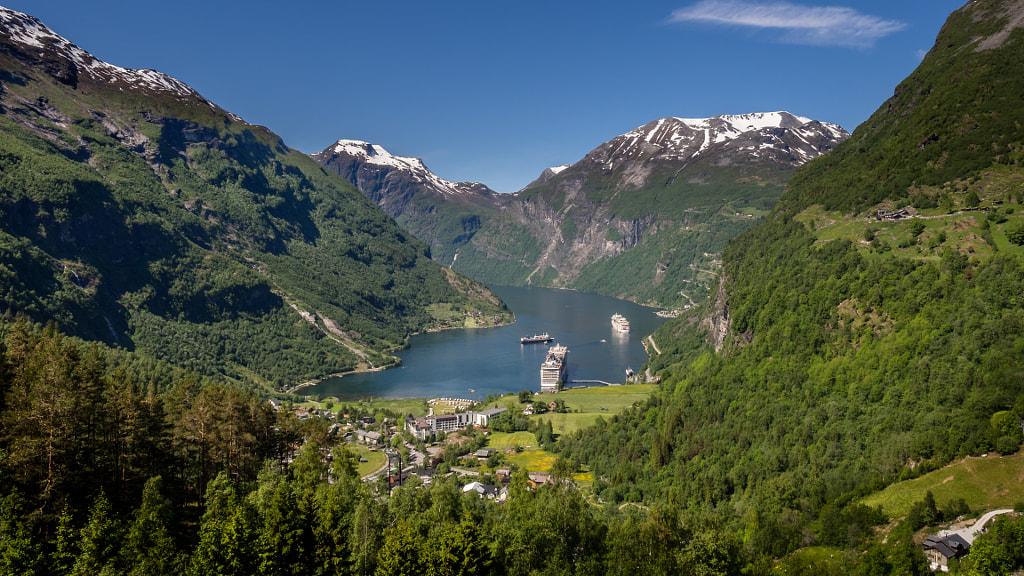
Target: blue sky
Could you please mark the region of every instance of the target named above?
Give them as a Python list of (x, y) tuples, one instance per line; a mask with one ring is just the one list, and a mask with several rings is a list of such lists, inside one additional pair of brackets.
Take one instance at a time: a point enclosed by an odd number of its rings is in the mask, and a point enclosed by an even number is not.
[(376, 0), (346, 1), (180, 0), (171, 4), (134, 0), (5, 0), (4, 6), (36, 16), (52, 29), (103, 60), (123, 67), (156, 69), (179, 78), (222, 107), (281, 135), (288, 145), (307, 153), (318, 152), (341, 138), (368, 140), (395, 154), (420, 157), (433, 172), (450, 181), (479, 181), (500, 192), (513, 192), (531, 182), (545, 167), (575, 162), (601, 143), (650, 121), (667, 116), (696, 117), (780, 110), (839, 124), (851, 131), (891, 96), (896, 85), (918, 65), (948, 15), (966, 0), (734, 0), (509, 2)]

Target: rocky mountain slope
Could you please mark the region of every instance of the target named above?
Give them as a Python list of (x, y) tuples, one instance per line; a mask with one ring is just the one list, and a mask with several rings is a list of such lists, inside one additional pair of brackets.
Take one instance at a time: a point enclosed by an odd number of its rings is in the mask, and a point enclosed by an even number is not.
[(327, 172), (265, 128), (250, 125), (212, 103), (180, 81), (151, 70), (131, 70), (104, 63), (28, 15), (0, 8), (0, 275), (0, 304), (7, 313), (56, 324), (62, 331), (168, 361), (203, 373), (279, 387), (336, 372), (385, 366), (395, 361), (387, 352), (403, 345), (408, 334), (431, 328), (508, 320), (503, 304), (486, 288), (430, 261), (428, 247), (405, 232), (343, 179)]
[(719, 254), (726, 241), (748, 227), (773, 206), (793, 169), (828, 151), (849, 135), (840, 127), (781, 112), (696, 119), (662, 118), (604, 143), (575, 164), (545, 170), (539, 178), (517, 194), (497, 195), (482, 185), (448, 182), (427, 171), (420, 160), (395, 157), (373, 144), (341, 141), (313, 157), (327, 168), (347, 178), (411, 232), (431, 244), (434, 258), (458, 271), (491, 283), (528, 284), (583, 289), (658, 305), (683, 306), (706, 297), (714, 277)]

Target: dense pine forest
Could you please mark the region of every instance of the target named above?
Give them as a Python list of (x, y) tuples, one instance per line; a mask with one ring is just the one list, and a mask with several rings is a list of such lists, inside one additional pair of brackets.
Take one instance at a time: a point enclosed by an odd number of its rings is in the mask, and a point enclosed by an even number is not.
[[(891, 532), (889, 544), (875, 542), (872, 529), (890, 519), (848, 497), (832, 498), (824, 484), (797, 473), (808, 486), (785, 485), (786, 474), (762, 487), (753, 481), (744, 489), (764, 494), (756, 506), (726, 506), (713, 485), (740, 488), (728, 478), (672, 481), (677, 491), (664, 498), (650, 498), (647, 505), (597, 506), (567, 479), (534, 488), (522, 470), (513, 474), (506, 502), (497, 503), (465, 494), (455, 477), (441, 478), (427, 487), (416, 481), (390, 489), (385, 481), (363, 482), (356, 476), (353, 454), (318, 422), (304, 422), (239, 388), (180, 373), (158, 385), (146, 365), (121, 364), (97, 347), (22, 322), (6, 325), (0, 376), (4, 402), (0, 410), (0, 475), (0, 574), (512, 574), (770, 574), (782, 567), (791, 574), (819, 574), (823, 566), (786, 553), (812, 542), (851, 552), (829, 565), (829, 572), (857, 574), (923, 574), (923, 555), (910, 539), (913, 530), (963, 512), (960, 504), (925, 502)], [(962, 565), (970, 573), (999, 574), (1024, 562), (1024, 521), (1001, 519)], [(684, 485), (705, 500), (678, 505)], [(637, 416), (636, 412), (610, 420), (609, 431)]]

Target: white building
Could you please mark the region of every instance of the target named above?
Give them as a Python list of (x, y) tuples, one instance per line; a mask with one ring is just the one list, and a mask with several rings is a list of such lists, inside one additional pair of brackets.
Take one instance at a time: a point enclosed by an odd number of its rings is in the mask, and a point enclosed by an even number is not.
[(424, 440), (434, 436), (439, 432), (448, 432), (465, 429), (470, 425), (485, 427), (489, 425), (490, 419), (507, 410), (504, 408), (494, 408), (479, 412), (468, 412), (440, 415), (430, 415), (418, 418), (407, 418), (406, 427), (417, 439)]

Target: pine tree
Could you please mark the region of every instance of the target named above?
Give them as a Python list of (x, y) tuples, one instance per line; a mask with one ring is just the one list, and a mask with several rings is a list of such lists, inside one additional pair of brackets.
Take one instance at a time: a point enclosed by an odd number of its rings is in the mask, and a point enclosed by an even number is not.
[(25, 523), (25, 517), (23, 511), (23, 499), (16, 493), (0, 497), (0, 574), (7, 575), (35, 575), (40, 551), (38, 546), (34, 543), (29, 530)]
[(161, 477), (157, 475), (146, 482), (143, 492), (142, 503), (135, 513), (135, 519), (129, 531), (123, 555), (126, 565), (131, 567), (129, 574), (133, 576), (157, 576), (178, 572), (176, 563), (178, 552), (172, 536), (173, 509), (169, 500), (162, 494), (163, 484)]
[(72, 568), (71, 575), (76, 576), (93, 576), (103, 574), (115, 574), (120, 572), (117, 562), (122, 532), (117, 520), (113, 516), (110, 503), (102, 491), (96, 498), (90, 512), (88, 523), (81, 531), (80, 538), (80, 552)]

